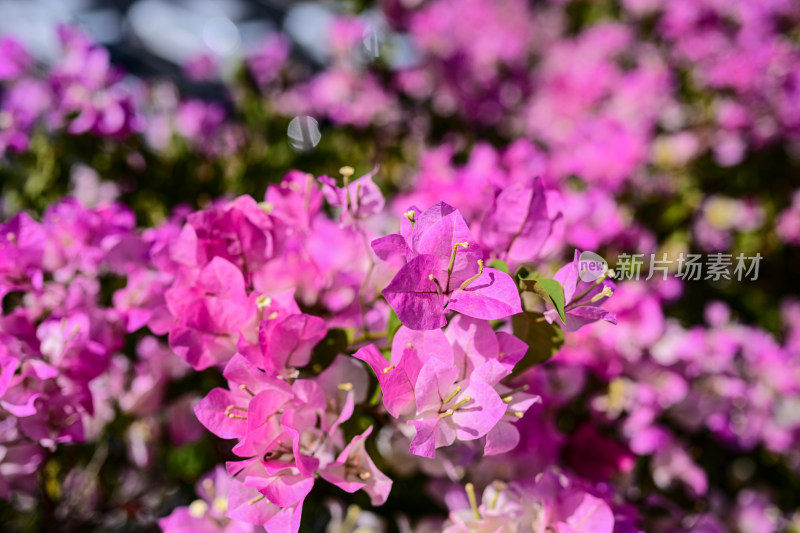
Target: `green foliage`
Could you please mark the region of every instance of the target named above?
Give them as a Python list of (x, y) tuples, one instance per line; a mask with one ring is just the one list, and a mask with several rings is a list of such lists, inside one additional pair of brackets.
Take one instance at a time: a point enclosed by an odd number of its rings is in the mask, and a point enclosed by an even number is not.
[(502, 271), (510, 275), (510, 270), (508, 265), (505, 261), (498, 259), (494, 259), (488, 263), (488, 267), (497, 269)]
[(166, 448), (164, 462), (168, 477), (190, 483), (196, 480), (202, 475), (214, 467), (216, 458), (214, 450), (207, 439), (197, 442), (178, 447), (171, 446)]
[(514, 375), (518, 375), (532, 366), (540, 364), (546, 361), (556, 354), (563, 345), (565, 340), (565, 335), (562, 329), (556, 325), (548, 323), (543, 315), (537, 313), (523, 312), (512, 317), (512, 322), (514, 335), (525, 341), (529, 347), (523, 359), (515, 366)]
[(565, 301), (563, 288), (558, 281), (553, 279), (529, 277), (520, 279), (520, 286), (526, 291), (531, 291), (540, 297), (552, 306), (557, 312), (563, 324), (566, 324), (565, 309)]

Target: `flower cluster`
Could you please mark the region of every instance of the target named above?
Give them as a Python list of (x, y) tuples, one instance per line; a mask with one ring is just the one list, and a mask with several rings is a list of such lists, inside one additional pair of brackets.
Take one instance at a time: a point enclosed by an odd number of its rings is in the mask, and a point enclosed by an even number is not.
[[(121, 531), (158, 526), (167, 533), (276, 531), (541, 532), (800, 531), (796, 486), (800, 477), (800, 291), (792, 268), (800, 239), (800, 192), (786, 179), (797, 171), (800, 12), (790, 1), (638, 0), (583, 2), (504, 0), (388, 1), (363, 14), (324, 14), (322, 69), (297, 67), (299, 42), (277, 32), (243, 55), (242, 67), (220, 101), (201, 100), (168, 83), (123, 75), (105, 50), (71, 27), (58, 29), (62, 54), (44, 66), (12, 39), (0, 39), (0, 304), (0, 515), (12, 521), (8, 528)], [(758, 283), (665, 276), (636, 282), (612, 271), (582, 272), (583, 251), (604, 256), (674, 257), (703, 251), (763, 257)], [(188, 78), (210, 82), (217, 59), (200, 54), (183, 67)], [(301, 115), (301, 137), (312, 123), (323, 136), (295, 145), (290, 120)]]
[[(198, 371), (212, 366), (221, 367), (229, 387), (213, 389), (194, 409), (199, 421), (218, 437), (238, 440), (232, 451), (242, 460), (227, 463), (229, 493), (211, 507), (196, 505), (161, 522), (168, 531), (184, 512), (202, 521), (207, 509), (230, 519), (263, 526), (275, 531), (297, 531), (305, 498), (319, 476), (348, 492), (366, 491), (376, 506), (386, 501), (392, 482), (376, 468), (364, 449), (372, 426), (347, 439), (341, 425), (353, 416), (354, 406), (365, 401), (369, 382), (364, 368), (354, 359), (340, 355), (325, 369), (311, 369), (312, 351), (336, 324), (362, 325), (358, 295), (365, 296), (367, 250), (362, 243), (359, 222), (376, 211), (383, 199), (368, 177), (357, 180), (351, 204), (337, 202), (350, 196), (327, 176), (318, 181), (304, 173), (287, 174), (281, 185), (269, 187), (263, 203), (244, 196), (187, 215), (182, 228), (168, 225), (161, 230), (163, 240), (148, 271), (139, 273), (140, 280), (166, 275), (164, 288), (148, 284), (148, 294), (130, 301), (128, 317), (138, 317), (137, 327), (146, 323), (155, 332), (167, 332), (171, 349)], [(342, 227), (322, 212), (323, 187), (335, 206), (342, 206)], [(301, 311), (298, 301), (307, 306), (321, 305), (335, 315), (327, 319)], [(335, 241), (338, 255), (329, 251)], [(136, 289), (128, 287), (120, 298)]]
[(120, 137), (138, 129), (135, 97), (133, 92), (121, 82), (121, 73), (111, 66), (107, 50), (92, 43), (88, 38), (71, 27), (64, 26), (59, 29), (59, 37), (63, 50), (63, 57), (51, 70), (46, 81), (29, 74), (30, 66), (23, 53), (17, 50), (14, 41), (6, 41), (7, 55), (18, 58), (14, 69), (3, 78), (14, 81), (3, 96), (2, 112), (7, 124), (3, 127), (5, 140), (0, 146), (4, 151), (9, 148), (19, 152), (27, 150), (29, 139), (34, 125), (41, 120), (50, 128), (57, 129), (62, 128), (72, 135), (91, 133), (99, 136)]
[[(355, 404), (366, 400), (367, 378), (364, 368), (342, 355), (314, 379), (281, 380), (274, 372), (264, 370), (276, 368), (275, 357), (285, 360), (295, 349), (299, 352), (296, 364), (302, 364), (302, 346), (276, 346), (260, 332), (262, 359), (255, 362), (237, 353), (226, 366), (223, 373), (229, 384), (229, 389), (215, 388), (195, 408), (199, 420), (219, 437), (238, 440), (232, 451), (244, 460), (227, 463), (228, 473), (233, 476), (226, 506), (228, 517), (248, 523), (261, 525), (273, 531), (298, 531), (304, 498), (309, 494), (318, 476), (348, 492), (363, 490), (368, 493), (374, 506), (384, 503), (392, 486), (391, 480), (377, 469), (365, 449), (365, 440), (373, 430), (371, 426), (345, 444), (344, 435), (340, 425), (351, 417)], [(292, 316), (292, 310), (275, 306), (270, 312)], [(264, 321), (261, 327), (262, 332), (272, 325)], [(319, 341), (308, 335), (308, 341)]]
[(446, 203), (440, 203), (420, 213), (416, 208), (406, 212), (403, 234), (395, 234), (373, 241), (373, 248), (381, 259), (388, 259), (395, 255), (403, 256), (405, 263), (395, 277), (383, 291), (384, 296), (401, 321), (411, 329), (420, 330), (438, 329), (447, 324), (446, 313), (451, 311), (475, 318), (488, 320), (505, 318), (522, 311), (516, 284), (506, 272), (483, 266), (483, 252), (475, 240), (461, 214)]
[(410, 453), (433, 458), (437, 448), (451, 445), (457, 440), (461, 442), (485, 438), (484, 451), (487, 455), (502, 453), (514, 448), (519, 440), (519, 434), (513, 424), (538, 400), (537, 396), (525, 393), (527, 386), (514, 391), (500, 382), (512, 373), (514, 366), (526, 353), (528, 345), (512, 335), (504, 332), (495, 333), (487, 321), (456, 315), (445, 330), (416, 331), (403, 326), (397, 332), (392, 342), (391, 357), (388, 362), (374, 345), (360, 349), (354, 356), (364, 361), (373, 369), (381, 387), (384, 406), (393, 417), (406, 421), (417, 430), (410, 444)]
[[(233, 152), (238, 149), (242, 132), (234, 126), (225, 123), (226, 113), (222, 105), (191, 98), (181, 100), (174, 87), (162, 83), (149, 86), (140, 80), (124, 76), (123, 72), (111, 64), (108, 50), (92, 42), (85, 34), (70, 26), (60, 26), (57, 31), (62, 55), (44, 72), (37, 70), (23, 48), (14, 40), (6, 37), (0, 45), (2, 96), (0, 107), (3, 128), (0, 137), (0, 153), (25, 153), (32, 149), (31, 140), (38, 128), (49, 133), (62, 131), (71, 136), (88, 135), (97, 138), (120, 141), (140, 134), (154, 151), (172, 151), (173, 137), (181, 139), (198, 153), (207, 156)], [(256, 63), (264, 70), (266, 63)]]
[[(152, 266), (129, 277), (135, 285), (163, 274), (165, 286), (152, 285), (144, 295), (131, 286), (116, 293), (135, 329), (146, 324), (156, 333), (168, 332), (170, 348), (197, 370), (223, 365), (227, 388), (214, 388), (194, 409), (201, 423), (219, 437), (238, 440), (232, 452), (243, 459), (226, 464), (232, 480), (225, 517), (280, 530), (297, 531), (304, 501), (319, 476), (349, 492), (365, 489), (375, 506), (386, 500), (392, 482), (375, 467), (364, 446), (373, 426), (347, 439), (342, 427), (367, 397), (368, 377), (356, 358), (365, 361), (375, 372), (387, 413), (414, 428), (410, 452), (432, 459), (437, 448), (480, 439), (486, 456), (513, 450), (521, 438), (515, 425), (540, 398), (526, 393), (527, 385), (514, 389), (505, 380), (528, 351), (528, 345), (507, 331), (495, 331), (490, 322), (522, 312), (518, 285), (507, 272), (482, 265), (497, 253), (508, 255), (513, 239), (503, 239), (494, 219), (502, 212), (516, 224), (516, 240), (548, 239), (551, 222), (548, 216), (541, 181), (531, 180), (516, 213), (508, 213), (502, 193), (481, 227), (499, 245), (484, 252), (460, 212), (442, 202), (422, 212), (412, 207), (402, 219), (401, 233), (375, 239), (368, 248), (368, 228), (385, 203), (370, 174), (349, 183), (351, 169), (343, 168), (345, 187), (325, 175), (317, 181), (301, 172), (288, 175), (280, 185), (268, 187), (264, 203), (244, 196), (187, 215), (180, 230), (172, 222), (148, 237), (162, 243), (151, 248)], [(375, 343), (360, 347), (353, 358), (339, 354), (327, 368), (314, 367), (312, 353), (333, 327), (363, 328), (367, 340), (375, 324), (388, 324), (388, 307), (365, 309), (384, 274), (371, 277), (372, 255), (401, 266), (382, 293), (403, 326), (376, 336), (391, 338), (391, 355), (387, 361)], [(323, 197), (341, 212), (338, 225), (322, 211)], [(298, 305), (326, 308), (327, 318), (303, 312)], [(566, 276), (568, 311), (578, 282)], [(318, 274), (314, 280), (299, 276), (310, 268)], [(597, 285), (587, 297), (604, 290)]]
[(486, 530), (502, 532), (525, 531), (590, 531), (600, 533), (616, 532), (614, 512), (605, 500), (588, 492), (564, 475), (553, 471), (549, 471), (538, 476), (535, 482), (530, 484), (494, 482), (484, 489), (479, 505), (473, 485), (467, 485), (466, 498), (459, 494), (448, 495), (449, 519), (443, 526), (443, 531), (449, 533)]
[(102, 427), (106, 394), (98, 380), (109, 368), (113, 356), (124, 342), (122, 320), (116, 310), (100, 301), (101, 275), (123, 272), (139, 251), (130, 245), (134, 235), (135, 221), (129, 209), (117, 204), (90, 209), (68, 199), (49, 208), (39, 223), (22, 212), (0, 226), (0, 291), (5, 307), (0, 326), (0, 413), (2, 457), (0, 461), (0, 495), (6, 499), (15, 492), (35, 493), (37, 473), (47, 454), (59, 444), (96, 439)]

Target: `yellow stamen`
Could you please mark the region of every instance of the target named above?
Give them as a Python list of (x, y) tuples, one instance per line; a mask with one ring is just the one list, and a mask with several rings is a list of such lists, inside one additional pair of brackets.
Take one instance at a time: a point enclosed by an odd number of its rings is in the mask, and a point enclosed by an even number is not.
[(496, 492), (493, 496), (489, 506), (489, 509), (493, 510), (496, 506), (500, 494), (502, 490), (506, 489), (506, 484), (502, 482), (498, 481), (494, 483)]
[(453, 409), (458, 409), (458, 408), (466, 403), (471, 401), (471, 397), (467, 396), (458, 402), (453, 406)]
[(477, 274), (468, 279), (463, 282), (459, 288), (459, 290), (463, 290), (467, 288), (471, 283), (481, 276), (483, 271), (484, 267), (483, 261), (479, 259), (478, 261), (479, 271)]
[(212, 503), (213, 508), (220, 513), (226, 513), (228, 506), (228, 498), (215, 498)]
[(361, 512), (361, 508), (358, 506), (353, 504), (348, 507), (345, 517), (339, 530), (344, 532), (353, 530), (356, 526), (356, 523)]
[(269, 298), (271, 297), (264, 295), (262, 295), (257, 298), (256, 303), (257, 307), (259, 311), (262, 311), (272, 303), (272, 298)]
[(247, 420), (247, 417), (235, 414), (232, 410), (239, 410), (247, 412), (247, 408), (233, 405), (226, 406), (225, 415), (232, 419), (236, 418), (237, 419)]
[(462, 389), (460, 385), (459, 384), (452, 392), (452, 393), (443, 400), (443, 404), (450, 402), (454, 397), (460, 393)]
[(614, 294), (610, 287), (606, 286), (601, 293), (599, 293), (593, 297), (590, 301), (591, 303), (595, 303), (605, 297), (610, 297)]
[(357, 183), (355, 194), (355, 203), (354, 208), (357, 213), (360, 205), (360, 201), (361, 183)]
[(202, 483), (203, 488), (205, 489), (209, 496), (212, 500), (215, 496), (215, 490), (214, 485), (212, 480), (208, 478), (206, 478)]
[(441, 286), (438, 280), (433, 274), (429, 274), (428, 278), (429, 280), (434, 282), (437, 288), (437, 293), (441, 295), (443, 291)]
[(204, 516), (209, 508), (207, 504), (204, 500), (198, 499), (192, 502), (189, 507), (189, 513), (192, 517), (196, 518), (200, 518)]
[(474, 486), (472, 483), (467, 483), (465, 486), (473, 516), (474, 520), (481, 520), (481, 517), (477, 503)]
[(265, 499), (266, 497), (262, 494), (260, 494), (260, 495), (248, 501), (249, 506), (250, 505), (253, 505)]
[(446, 292), (449, 291), (449, 284), (451, 275), (453, 271), (457, 251), (459, 247), (464, 248), (468, 248), (469, 245), (468, 242), (458, 242), (454, 243), (449, 262), (447, 271), (448, 277), (447, 281)]

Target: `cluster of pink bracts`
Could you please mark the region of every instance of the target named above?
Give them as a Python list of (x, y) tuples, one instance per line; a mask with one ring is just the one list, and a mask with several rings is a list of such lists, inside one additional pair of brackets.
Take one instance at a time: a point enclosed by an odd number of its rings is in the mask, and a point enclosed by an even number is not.
[[(244, 196), (178, 217), (153, 230), (138, 233), (127, 210), (119, 205), (87, 209), (70, 200), (50, 208), (40, 224), (21, 214), (4, 225), (3, 293), (26, 295), (3, 321), (3, 401), (5, 432), (5, 488), (28, 489), (45, 450), (61, 442), (85, 440), (85, 429), (99, 423), (95, 405), (109, 402), (107, 385), (127, 375), (111, 361), (125, 334), (146, 327), (156, 336), (167, 333), (171, 350), (198, 371), (213, 365), (222, 369), (229, 388), (215, 388), (193, 408), (199, 421), (217, 436), (237, 441), (231, 451), (242, 459), (226, 463), (229, 480), (215, 483), (217, 498), (205, 515), (190, 509), (191, 518), (198, 523), (240, 522), (265, 526), (270, 531), (298, 531), (304, 499), (320, 477), (348, 492), (367, 491), (374, 506), (386, 501), (393, 481), (377, 468), (364, 447), (374, 425), (346, 438), (342, 426), (366, 401), (371, 382), (360, 358), (374, 370), (389, 420), (372, 407), (383, 428), (408, 441), (410, 453), (434, 459), (438, 448), (466, 442), (490, 456), (512, 450), (521, 439), (515, 425), (539, 399), (525, 383), (516, 388), (506, 380), (529, 347), (504, 328), (495, 332), (491, 322), (522, 312), (519, 292), (510, 274), (482, 264), (509, 251), (483, 249), (458, 211), (443, 202), (424, 211), (408, 210), (401, 234), (371, 240), (385, 203), (369, 175), (339, 189), (333, 180), (294, 172), (268, 190), (263, 203)], [(487, 509), (486, 521), (499, 511), (524, 514), (524, 499), (537, 494), (549, 506), (542, 523), (568, 522), (573, 515), (551, 501), (562, 491), (584, 496), (588, 505), (606, 505), (578, 489), (562, 475), (551, 474), (552, 480), (508, 491), (500, 507)], [(313, 365), (312, 352), (333, 328), (350, 329), (357, 338), (324, 369)], [(98, 301), (99, 278), (107, 272), (127, 277), (127, 286), (115, 292), (112, 307)], [(390, 308), (377, 297), (380, 288), (403, 326), (388, 332)], [(322, 208), (325, 197), (342, 212), (339, 221), (331, 220)], [(529, 220), (542, 215), (523, 209), (518, 227), (540, 227)], [(167, 531), (180, 521), (181, 510), (161, 523)], [(530, 206), (541, 200), (542, 188), (530, 188)], [(597, 516), (610, 528), (613, 522), (609, 510)], [(154, 374), (152, 365), (136, 369), (138, 373)]]
[[(665, 488), (679, 484), (698, 496), (709, 491), (707, 477), (663, 419), (696, 432), (700, 423), (733, 446), (747, 449), (760, 443), (779, 453), (789, 453), (798, 430), (783, 414), (797, 394), (796, 332), (781, 346), (761, 331), (732, 323), (723, 305), (708, 308), (709, 328), (686, 329), (664, 319), (661, 307), (680, 291), (673, 283), (585, 282), (578, 277), (578, 255), (553, 275), (564, 291), (565, 330), (572, 332), (597, 319), (620, 323), (608, 329), (586, 328), (570, 334), (553, 364), (512, 375), (529, 346), (511, 332), (509, 318), (523, 310), (516, 282), (503, 270), (483, 265), (502, 258), (515, 269), (515, 243), (536, 231), (547, 242), (562, 215), (536, 179), (512, 183), (513, 198), (486, 182), (485, 194), (495, 195), (487, 211), (469, 221), (447, 204), (401, 210), (400, 233), (380, 236), (381, 228), (397, 226), (370, 174), (339, 188), (334, 179), (293, 172), (268, 189), (263, 203), (246, 196), (218, 202), (194, 214), (182, 211), (156, 228), (138, 231), (128, 209), (115, 203), (88, 208), (71, 199), (50, 207), (39, 223), (22, 213), (2, 225), (2, 290), (6, 307), (2, 322), (2, 485), (5, 497), (32, 492), (42, 460), (61, 443), (95, 440), (118, 409), (142, 418), (128, 432), (133, 463), (149, 461), (136, 440), (161, 408), (166, 385), (194, 369), (220, 368), (228, 384), (200, 400), (186, 396), (168, 407), (170, 431), (176, 444), (198, 438), (191, 416), (219, 437), (236, 440), (231, 452), (240, 458), (198, 484), (202, 499), (160, 521), (165, 531), (178, 531), (188, 523), (215, 531), (265, 525), (269, 531), (297, 531), (304, 500), (320, 478), (348, 492), (365, 491), (376, 506), (390, 494), (393, 473), (418, 470), (449, 481), (444, 501), (451, 511), (448, 524), (421, 522), (417, 527), (481, 529), (495, 523), (533, 523), (582, 531), (636, 531), (637, 510), (618, 501), (622, 486), (607, 481), (632, 471), (635, 456), (650, 456), (653, 479)], [(594, 419), (567, 437), (555, 428), (552, 416), (581, 393), (589, 374), (609, 383), (590, 399)], [(347, 342), (331, 362), (321, 365), (312, 355), (334, 329), (347, 332)], [(119, 353), (127, 332), (150, 331), (139, 343), (135, 366)], [(752, 513), (769, 505), (758, 493), (745, 493), (735, 512)], [(114, 275), (127, 280), (108, 303), (100, 300), (101, 286)], [(622, 441), (609, 438), (599, 428), (616, 423)], [(716, 524), (710, 514), (690, 518), (697, 524)], [(557, 312), (548, 308), (541, 318), (559, 324)], [(497, 227), (512, 228), (513, 238), (503, 238)], [(753, 400), (744, 405), (738, 398), (748, 389)], [(360, 359), (373, 370), (380, 392), (365, 368)], [(615, 291), (608, 310), (599, 307)], [(473, 483), (484, 489), (480, 504)], [(731, 364), (740, 351), (746, 363)], [(324, 204), (340, 213), (331, 219)], [(787, 305), (787, 321), (798, 310)], [(463, 468), (483, 455), (473, 470)], [(156, 339), (167, 334), (168, 348)], [(502, 215), (506, 227), (492, 223)]]
[[(684, 245), (686, 250), (732, 252), (743, 248), (788, 257), (800, 241), (800, 192), (790, 195), (747, 181), (751, 155), (778, 147), (791, 156), (800, 137), (800, 52), (795, 44), (800, 11), (792, 1), (626, 0), (584, 8), (583, 2), (503, 0), (433, 0), (416, 5), (390, 0), (381, 3), (386, 41), (411, 43), (412, 57), (395, 65), (390, 54), (366, 68), (357, 58), (369, 20), (358, 15), (332, 18), (328, 68), (310, 75), (290, 68), (288, 41), (277, 35), (245, 59), (254, 97), (282, 118), (311, 114), (323, 125), (323, 139), (337, 129), (402, 148), (402, 177), (390, 164), (356, 179), (348, 166), (336, 178), (291, 171), (261, 197), (219, 198), (197, 211), (182, 207), (154, 227), (139, 226), (131, 209), (114, 201), (131, 183), (100, 182), (89, 158), (72, 169), (72, 196), (51, 204), (37, 220), (23, 212), (3, 219), (0, 232), (0, 497), (30, 509), (55, 478), (63, 487), (62, 508), (83, 511), (97, 501), (96, 469), (60, 461), (59, 453), (88, 442), (102, 459), (107, 433), (122, 428), (124, 486), (148, 493), (164, 442), (174, 447), (210, 439), (208, 431), (225, 440), (231, 460), (199, 478), (196, 501), (161, 500), (130, 518), (173, 533), (295, 532), (307, 524), (302, 505), (323, 493), (332, 533), (359, 531), (557, 533), (765, 533), (800, 530), (789, 489), (800, 474), (800, 305), (795, 295), (775, 294), (761, 306), (773, 332), (748, 323), (748, 311), (711, 300), (691, 319), (672, 312), (696, 287), (672, 275), (645, 281), (580, 280), (580, 250), (652, 255)], [(140, 173), (174, 155), (176, 143), (195, 160), (235, 169), (247, 145), (263, 138), (216, 103), (181, 99), (174, 87), (121, 76), (103, 48), (65, 26), (58, 32), (64, 54), (44, 72), (14, 40), (0, 39), (0, 155), (16, 170), (26, 158), (47, 169), (47, 139), (58, 136), (124, 148), (124, 168)], [(422, 515), (413, 508), (392, 516), (392, 484), (416, 476), (440, 514)], [(547, 276), (561, 291), (560, 309), (520, 285), (520, 272)], [(210, 373), (222, 387), (175, 391), (175, 385)], [(530, 356), (563, 341), (563, 347), (544, 365)], [(1, 208), (14, 213), (17, 199), (6, 188)], [(717, 297), (751, 289), (721, 284)], [(726, 193), (714, 190), (738, 164)]]

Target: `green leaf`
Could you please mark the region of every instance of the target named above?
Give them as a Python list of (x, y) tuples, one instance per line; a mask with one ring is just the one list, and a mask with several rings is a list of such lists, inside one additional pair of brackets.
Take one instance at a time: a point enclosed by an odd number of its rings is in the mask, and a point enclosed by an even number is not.
[(170, 478), (185, 481), (194, 480), (214, 464), (214, 450), (208, 438), (203, 440), (178, 447), (167, 447), (164, 463), (165, 474)]
[(550, 304), (557, 312), (563, 324), (566, 324), (565, 309), (564, 311), (565, 301), (563, 288), (557, 280), (544, 278), (538, 279), (533, 279), (521, 279), (520, 284), (525, 290), (532, 291)]
[(510, 275), (510, 270), (508, 264), (504, 261), (499, 259), (495, 259), (489, 262), (488, 267), (497, 269), (502, 271)]
[(513, 375), (517, 375), (533, 366), (544, 362), (551, 358), (564, 345), (565, 335), (562, 329), (556, 325), (548, 323), (542, 314), (537, 313), (523, 312), (512, 317), (512, 322), (514, 335), (526, 342), (529, 348), (522, 360), (515, 366)]

